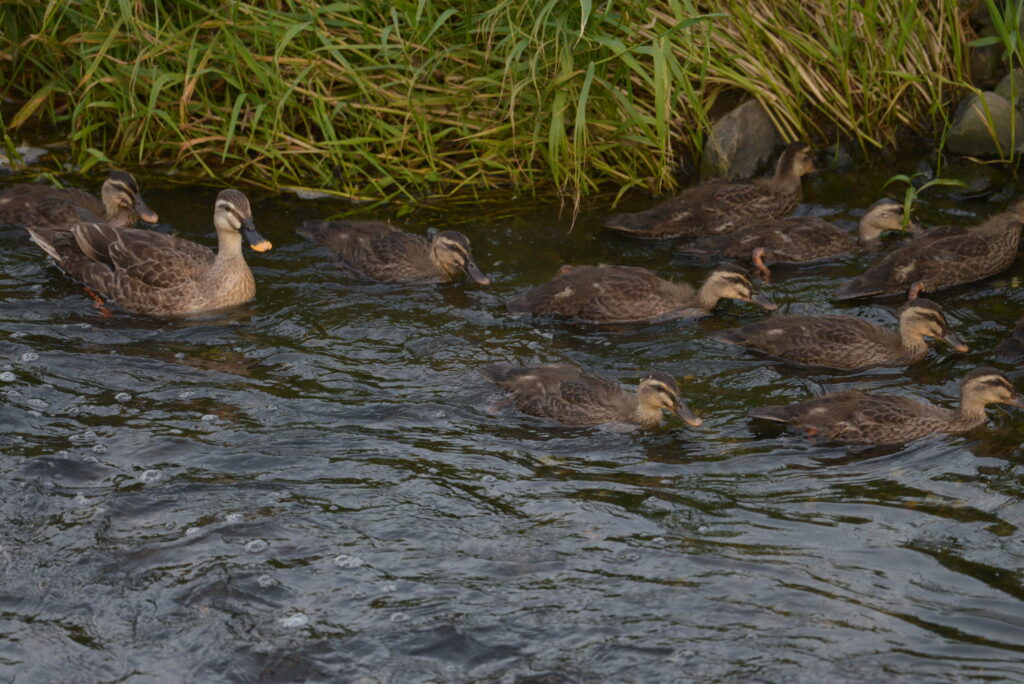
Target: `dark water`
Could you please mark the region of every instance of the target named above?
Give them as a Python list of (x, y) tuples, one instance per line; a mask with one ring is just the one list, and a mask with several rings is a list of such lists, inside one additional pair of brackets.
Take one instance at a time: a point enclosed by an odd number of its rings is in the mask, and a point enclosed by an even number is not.
[[(465, 231), (494, 286), (391, 286), (346, 280), (323, 252), (292, 232), (301, 220), (351, 210), (341, 202), (252, 195), (257, 226), (277, 247), (265, 255), (246, 253), (260, 286), (257, 301), (217, 320), (168, 322), (122, 313), (103, 319), (84, 294), (17, 233), (0, 234), (0, 417), (4, 452), (0, 461), (0, 679), (5, 681), (280, 682), (1024, 681), (1024, 414), (991, 408), (989, 425), (966, 436), (929, 438), (900, 449), (865, 451), (815, 446), (785, 433), (763, 431), (743, 418), (747, 408), (852, 386), (903, 389), (946, 406), (955, 403), (958, 378), (981, 363), (1024, 310), (1023, 263), (996, 278), (934, 296), (973, 351), (961, 356), (941, 347), (917, 367), (844, 375), (796, 371), (718, 345), (704, 333), (765, 315), (746, 305), (727, 304), (713, 318), (612, 332), (535, 324), (508, 316), (503, 302), (566, 263), (636, 263), (697, 282), (705, 268), (672, 260), (668, 246), (629, 241), (596, 230), (601, 202), (587, 209), (573, 227), (558, 206), (511, 199), (423, 205), (397, 221), (419, 231), (431, 226)], [(632, 383), (653, 365), (674, 373), (705, 425), (697, 430), (673, 421), (650, 433), (563, 428), (487, 406), (498, 397), (476, 373), (485, 362), (570, 362)], [(892, 171), (822, 176), (808, 180), (804, 212), (833, 215), (850, 226)], [(780, 270), (766, 292), (790, 312), (832, 312), (826, 291), (867, 262)], [(161, 189), (149, 181), (145, 198), (182, 235), (212, 245), (212, 189)], [(924, 221), (971, 223), (1006, 203), (943, 200), (921, 208)], [(891, 301), (842, 308), (892, 325)], [(1020, 388), (1022, 371), (1003, 365)]]

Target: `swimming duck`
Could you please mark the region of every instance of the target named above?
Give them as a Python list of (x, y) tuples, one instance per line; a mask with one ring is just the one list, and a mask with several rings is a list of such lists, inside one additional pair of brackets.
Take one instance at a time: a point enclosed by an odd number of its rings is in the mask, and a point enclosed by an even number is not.
[(213, 221), (217, 231), (219, 244), (217, 253), (193, 242), (151, 231), (112, 227), (96, 223), (81, 223), (66, 231), (32, 227), (28, 229), (33, 240), (52, 257), (60, 268), (127, 311), (155, 315), (182, 315), (226, 308), (251, 300), (255, 295), (255, 281), (242, 255), (242, 236), (246, 238), (254, 250), (262, 252), (271, 249), (271, 244), (256, 232), (248, 199), (240, 191), (229, 189), (220, 192), (216, 200)]
[(298, 232), (327, 247), (339, 256), (343, 267), (354, 274), (382, 282), (407, 282), (418, 281), (447, 282), (455, 280), (464, 272), (479, 285), (490, 285), (490, 280), (480, 269), (474, 260), (468, 239), (457, 231), (434, 231), (428, 240), (385, 223), (374, 221), (306, 221)]
[(1010, 266), (1016, 258), (1024, 217), (1024, 199), (1018, 199), (1008, 210), (993, 216), (980, 225), (972, 227), (943, 226), (930, 229), (918, 238), (898, 248), (873, 264), (861, 275), (848, 282), (836, 291), (834, 298), (841, 300), (872, 296), (881, 296), (907, 293), (912, 298), (923, 292), (929, 292), (981, 279), (999, 272)]
[(519, 410), (530, 415), (551, 419), (570, 426), (583, 426), (607, 423), (629, 423), (652, 429), (662, 423), (662, 410), (670, 411), (691, 426), (699, 426), (703, 422), (681, 400), (679, 388), (674, 378), (664, 372), (653, 372), (640, 383), (635, 394), (629, 393), (616, 383), (600, 376), (584, 372), (571, 365), (545, 365), (534, 367), (495, 365), (484, 368), (482, 372), (488, 379), (511, 394), (511, 400)]
[(1018, 323), (1014, 330), (996, 347), (995, 352), (998, 357), (1008, 359), (1024, 357), (1024, 317)]
[(833, 393), (790, 405), (756, 408), (749, 411), (750, 417), (787, 423), (803, 429), (808, 436), (816, 436), (822, 441), (868, 445), (899, 444), (934, 433), (956, 434), (968, 431), (986, 422), (985, 409), (988, 404), (1001, 403), (1024, 408), (1024, 399), (1001, 372), (989, 367), (972, 370), (961, 383), (960, 406), (955, 411), (923, 403), (901, 395), (851, 390)]
[(717, 254), (728, 258), (751, 259), (766, 280), (771, 276), (766, 264), (779, 263), (803, 263), (834, 258), (853, 252), (860, 252), (876, 249), (880, 244), (883, 232), (903, 230), (904, 204), (885, 198), (873, 204), (859, 221), (856, 237), (819, 217), (796, 217), (760, 220), (726, 234), (710, 236), (677, 247), (675, 252), (688, 255)]
[(0, 225), (20, 227), (39, 227), (54, 230), (66, 230), (83, 221), (100, 222), (116, 228), (134, 227), (140, 219), (148, 223), (156, 223), (159, 217), (144, 202), (134, 177), (126, 171), (112, 170), (101, 188), (101, 199), (81, 190), (72, 188), (58, 188), (36, 184), (19, 184), (6, 189), (0, 196)]
[(903, 305), (899, 311), (899, 332), (894, 332), (863, 319), (844, 315), (779, 315), (739, 328), (721, 331), (712, 335), (718, 339), (745, 347), (792, 364), (842, 370), (857, 370), (881, 366), (904, 366), (923, 359), (929, 353), (925, 337), (941, 339), (960, 353), (969, 349), (951, 330), (940, 306), (922, 297)]
[(651, 322), (707, 315), (723, 297), (752, 303), (768, 311), (777, 308), (769, 298), (755, 291), (745, 270), (729, 264), (722, 264), (713, 270), (698, 290), (685, 283), (676, 283), (658, 277), (651, 271), (638, 267), (600, 265), (596, 266), (563, 266), (550, 281), (529, 291), (509, 303), (510, 311), (537, 315), (554, 314), (587, 322), (610, 323)]
[(755, 221), (789, 216), (802, 200), (801, 176), (815, 170), (809, 146), (804, 143), (793, 143), (786, 148), (779, 159), (773, 177), (732, 181), (718, 179), (693, 186), (658, 206), (642, 212), (613, 215), (604, 220), (603, 226), (634, 237), (648, 239), (659, 239), (721, 234), (731, 232)]

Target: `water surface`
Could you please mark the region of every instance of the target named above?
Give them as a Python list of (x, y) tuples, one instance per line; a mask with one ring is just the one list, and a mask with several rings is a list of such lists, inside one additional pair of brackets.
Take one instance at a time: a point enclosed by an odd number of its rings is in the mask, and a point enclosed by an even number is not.
[[(788, 368), (710, 341), (705, 333), (766, 315), (747, 304), (727, 303), (713, 318), (612, 331), (531, 322), (509, 316), (503, 303), (567, 263), (623, 263), (698, 283), (707, 267), (672, 259), (669, 245), (626, 240), (596, 228), (608, 204), (595, 200), (575, 222), (558, 205), (506, 197), (422, 204), (400, 219), (392, 208), (355, 212), (422, 231), (431, 226), (466, 232), (493, 285), (399, 286), (352, 281), (333, 267), (328, 253), (293, 233), (301, 220), (353, 212), (345, 203), (251, 193), (256, 225), (276, 246), (269, 254), (246, 253), (260, 286), (256, 302), (213, 320), (168, 321), (121, 313), (105, 319), (78, 285), (63, 277), (21, 234), (0, 233), (0, 571), (0, 678), (9, 681), (399, 682), (902, 681), (1024, 680), (1024, 414), (994, 407), (986, 428), (879, 451), (822, 446), (746, 420), (747, 408), (855, 386), (908, 392), (943, 405), (954, 404), (959, 378), (982, 363), (1024, 310), (1024, 263), (990, 280), (934, 295), (972, 351), (960, 356), (941, 346), (915, 367), (837, 375)], [(632, 385), (652, 366), (672, 372), (705, 425), (697, 430), (673, 421), (649, 433), (561, 427), (490, 406), (498, 397), (476, 371), (486, 363), (573, 362)], [(812, 177), (801, 212), (831, 216), (850, 228), (893, 169)], [(782, 269), (765, 291), (787, 312), (832, 312), (827, 290), (869, 262), (858, 258), (832, 265)], [(143, 179), (146, 201), (181, 235), (213, 246), (212, 207), (217, 188), (171, 188)], [(1006, 194), (992, 201), (936, 200), (921, 209), (924, 222), (972, 223), (1006, 205)], [(838, 307), (892, 326), (897, 300)], [(1024, 378), (1015, 366), (1002, 366), (1021, 388)], [(647, 207), (653, 199), (637, 196), (627, 208)]]

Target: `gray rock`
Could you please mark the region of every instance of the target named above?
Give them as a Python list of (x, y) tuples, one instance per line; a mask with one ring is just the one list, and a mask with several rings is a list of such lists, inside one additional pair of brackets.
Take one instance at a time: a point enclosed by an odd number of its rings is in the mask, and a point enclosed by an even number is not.
[(9, 171), (23, 168), (36, 162), (43, 157), (49, 154), (49, 151), (45, 149), (26, 146), (22, 146), (15, 148), (15, 157), (12, 161), (5, 153), (0, 153), (0, 169)]
[[(990, 87), (996, 83), (1003, 66), (1003, 60), (1005, 53), (1005, 47), (1000, 43), (980, 46), (970, 48), (969, 59), (970, 74), (972, 83), (979, 87)], [(996, 35), (994, 28), (990, 25), (984, 27), (979, 33), (979, 37), (991, 37)]]
[(704, 147), (701, 163), (701, 178), (722, 177), (748, 177), (753, 176), (775, 158), (784, 141), (771, 120), (758, 101), (752, 99), (742, 104), (724, 116), (714, 124)]
[(1015, 69), (1011, 74), (1007, 74), (999, 83), (996, 87), (994, 92), (1000, 95), (1008, 101), (1019, 111), (1024, 107), (1024, 70), (1020, 69)]
[(989, 196), (1001, 189), (1008, 181), (1007, 175), (999, 165), (980, 163), (963, 158), (952, 158), (942, 169), (942, 177), (960, 180), (964, 186), (946, 186), (940, 185), (932, 186), (926, 191), (929, 196), (946, 196), (959, 200), (972, 199)]
[[(1011, 124), (1013, 128), (1017, 151), (1024, 151), (1024, 115), (1014, 110), (1010, 103), (1003, 97), (993, 92), (983, 92), (981, 96), (972, 94), (963, 100), (954, 114), (954, 121), (947, 135), (946, 146), (948, 151), (957, 154), (981, 157), (990, 157), (999, 156), (999, 150), (996, 145), (997, 140), (1005, 156), (1011, 152)], [(996, 138), (990, 132), (985, 110), (986, 104)]]

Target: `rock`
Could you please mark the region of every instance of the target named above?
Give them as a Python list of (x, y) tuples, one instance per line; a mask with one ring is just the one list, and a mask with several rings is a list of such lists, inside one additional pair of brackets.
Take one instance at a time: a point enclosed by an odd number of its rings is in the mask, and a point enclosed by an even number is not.
[(9, 171), (21, 169), (36, 162), (43, 157), (49, 154), (49, 151), (45, 149), (26, 146), (15, 147), (16, 158), (11, 161), (5, 153), (0, 153), (0, 170)]
[(752, 177), (775, 158), (784, 141), (771, 120), (758, 101), (750, 100), (731, 111), (714, 124), (704, 147), (701, 163), (701, 178), (722, 177)]
[[(969, 48), (970, 52), (969, 57), (970, 74), (972, 83), (979, 87), (990, 87), (996, 83), (1002, 68), (1005, 51), (1003, 44), (998, 42), (997, 43)], [(995, 29), (990, 25), (984, 27), (979, 33), (979, 37), (991, 37), (997, 35)]]
[(1015, 69), (1011, 74), (1007, 74), (999, 83), (996, 87), (994, 92), (1000, 95), (1008, 101), (1019, 111), (1024, 109), (1024, 70), (1020, 69)]
[[(989, 128), (985, 110), (986, 105), (991, 118), (992, 127), (1004, 155), (1008, 156), (1011, 151), (1011, 123), (1014, 128), (1017, 151), (1024, 151), (1024, 115), (1015, 111), (1009, 102), (1003, 97), (993, 92), (983, 92), (981, 96), (972, 94), (963, 100), (954, 114), (954, 121), (947, 136), (946, 149), (955, 154), (983, 157), (994, 157), (1000, 154)], [(986, 102), (981, 101), (982, 96)]]
[(963, 158), (952, 158), (942, 169), (942, 177), (962, 181), (965, 186), (931, 186), (927, 191), (930, 195), (951, 197), (958, 200), (974, 199), (989, 196), (999, 190), (1007, 183), (1008, 179), (1003, 170), (996, 165), (979, 163)]

